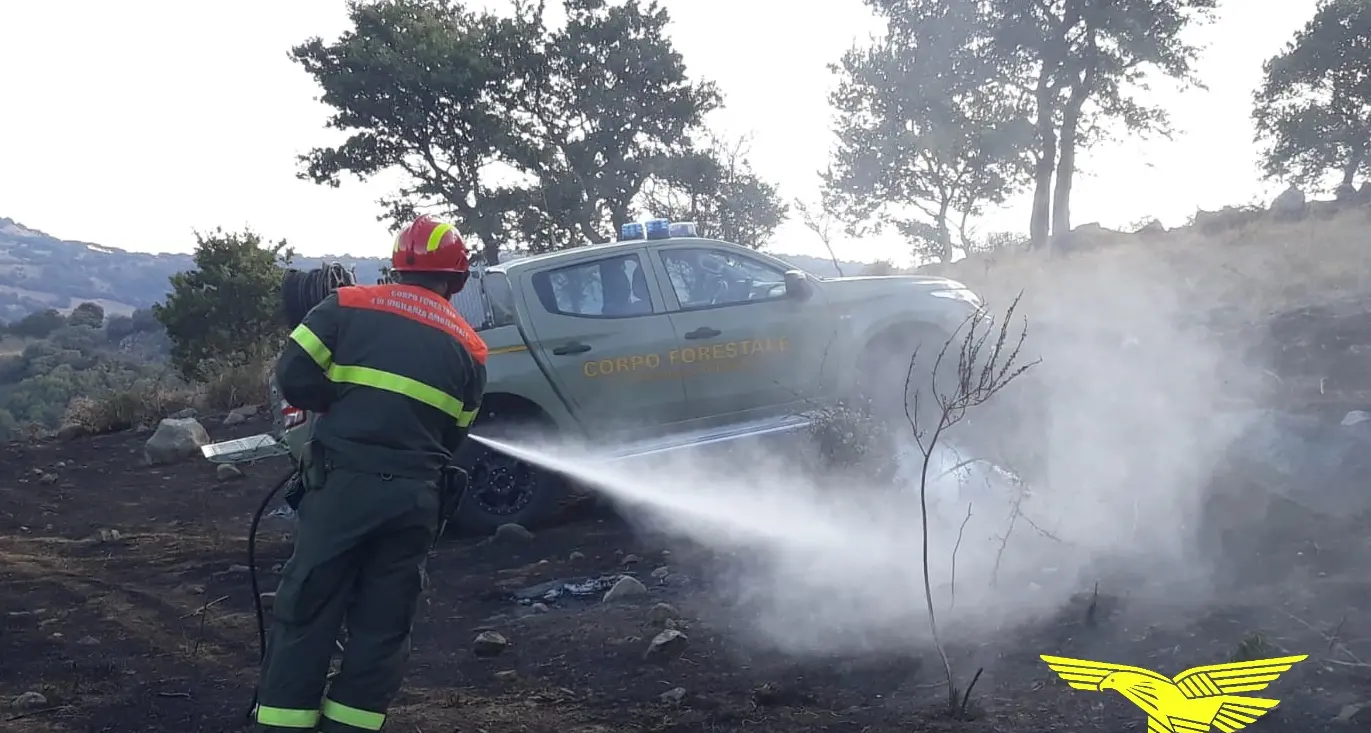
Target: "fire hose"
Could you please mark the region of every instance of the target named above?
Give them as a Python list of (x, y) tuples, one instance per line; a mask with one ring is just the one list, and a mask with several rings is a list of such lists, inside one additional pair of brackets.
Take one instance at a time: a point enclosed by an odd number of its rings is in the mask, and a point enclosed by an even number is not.
[[(297, 465), (293, 467), (269, 490), (255, 511), (251, 520), (247, 541), (247, 565), (256, 618), (259, 646), (259, 664), (266, 661), (267, 633), (264, 609), (256, 565), (256, 539), (261, 521), (271, 503), (280, 491), (294, 479), (298, 480), (299, 472)], [(258, 690), (254, 687), (253, 697), (248, 711), (248, 717), (253, 718), (258, 702)]]
[(281, 282), (281, 296), (284, 315), (288, 325), (292, 328), (298, 325), (311, 309), (341, 287), (356, 285), (356, 274), (336, 261), (327, 265), (308, 271), (292, 269), (286, 271)]

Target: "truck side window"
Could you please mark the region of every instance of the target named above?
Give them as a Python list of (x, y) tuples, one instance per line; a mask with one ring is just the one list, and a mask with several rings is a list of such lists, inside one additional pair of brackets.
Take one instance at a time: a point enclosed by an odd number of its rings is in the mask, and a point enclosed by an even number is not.
[(785, 278), (784, 271), (763, 262), (731, 253), (703, 249), (670, 249), (661, 252), (662, 259), (682, 308), (695, 308), (772, 300), (785, 297)]
[(508, 277), (502, 273), (487, 273), (479, 280), (491, 312), (491, 326), (494, 327), (514, 324), (516, 319), (513, 291), (509, 284)]
[(628, 317), (652, 314), (653, 308), (645, 271), (637, 253), (612, 257), (534, 274), (532, 280), (533, 289), (544, 309), (551, 313), (583, 317)]

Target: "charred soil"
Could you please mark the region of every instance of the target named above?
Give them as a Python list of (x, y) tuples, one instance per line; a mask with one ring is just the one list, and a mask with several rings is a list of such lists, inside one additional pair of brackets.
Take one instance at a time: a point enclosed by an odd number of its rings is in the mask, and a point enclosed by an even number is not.
[[(943, 715), (942, 667), (933, 653), (798, 660), (747, 645), (731, 626), (708, 587), (707, 558), (698, 550), (646, 540), (604, 509), (575, 508), (558, 525), (521, 539), (445, 539), (430, 561), (431, 585), (416, 626), (411, 670), (387, 729), (427, 733), (461, 731), (617, 731), (1142, 730), (1143, 713), (1117, 695), (1069, 690), (1037, 657), (1044, 653), (1136, 664), (1168, 674), (1241, 655), (1311, 654), (1267, 694), (1284, 702), (1252, 730), (1343, 730), (1335, 716), (1352, 716), (1371, 677), (1359, 654), (1371, 661), (1371, 575), (1364, 567), (1368, 523), (1359, 517), (1319, 517), (1273, 502), (1250, 518), (1252, 523), (1283, 526), (1279, 541), (1245, 549), (1257, 564), (1284, 570), (1235, 583), (1232, 605), (1194, 617), (1168, 618), (1129, 606), (1119, 589), (1088, 597), (1012, 640), (952, 650), (963, 684), (979, 667), (985, 670), (972, 695), (975, 720), (954, 722)], [(0, 449), (0, 700), (0, 729), (10, 731), (192, 732), (242, 730), (257, 670), (257, 638), (245, 560), (250, 513), (287, 466), (275, 461), (248, 467), (242, 479), (217, 481), (215, 467), (199, 459), (166, 467), (141, 466), (143, 435), (133, 433)], [(645, 591), (621, 601), (601, 602), (601, 589), (520, 603), (512, 596), (552, 581), (623, 576), (641, 579)], [(265, 521), (257, 560), (264, 590), (272, 590), (290, 549), (287, 525)], [(689, 639), (682, 655), (667, 661), (644, 659), (649, 643), (667, 627)], [(498, 632), (509, 644), (493, 656), (478, 654), (473, 640), (484, 631)], [(216, 440), (256, 432), (257, 424), (216, 431)]]

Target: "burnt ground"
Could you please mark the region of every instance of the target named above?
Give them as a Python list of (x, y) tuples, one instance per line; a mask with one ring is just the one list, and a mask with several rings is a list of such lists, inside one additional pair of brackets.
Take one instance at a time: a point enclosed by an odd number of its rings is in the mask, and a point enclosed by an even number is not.
[[(978, 667), (984, 670), (972, 696), (977, 716), (967, 723), (944, 716), (941, 662), (934, 653), (798, 660), (746, 645), (720, 609), (721, 595), (706, 592), (708, 556), (697, 550), (643, 538), (605, 509), (582, 503), (526, 541), (444, 540), (431, 560), (432, 585), (417, 621), (411, 670), (387, 730), (426, 733), (529, 731), (553, 732), (970, 730), (977, 731), (1144, 731), (1144, 716), (1116, 694), (1070, 691), (1036, 657), (1048, 653), (1136, 664), (1169, 674), (1242, 655), (1311, 654), (1264, 694), (1284, 701), (1250, 730), (1365, 730), (1371, 723), (1351, 707), (1371, 700), (1371, 616), (1371, 502), (1309, 506), (1269, 490), (1272, 482), (1304, 486), (1309, 472), (1291, 463), (1282, 478), (1246, 465), (1228, 476), (1230, 501), (1211, 508), (1227, 527), (1210, 542), (1228, 560), (1233, 602), (1190, 615), (1138, 609), (1106, 592), (1089, 614), (1087, 598), (1004, 642), (953, 648), (951, 657), (963, 683)], [(139, 465), (144, 435), (134, 433), (0, 448), (0, 731), (172, 732), (242, 730), (256, 672), (257, 638), (245, 557), (250, 514), (286, 466), (276, 461), (249, 467), (244, 479), (219, 483), (213, 465), (197, 460), (159, 469)], [(564, 596), (538, 609), (511, 601), (510, 594), (548, 580), (633, 574), (646, 584), (646, 595), (614, 603)], [(1365, 494), (1371, 431), (1325, 461), (1327, 490), (1353, 500)], [(651, 608), (670, 602), (689, 641), (682, 657), (660, 665), (643, 660), (644, 650), (661, 627)], [(275, 588), (275, 567), (289, 555), (288, 527), (267, 521), (258, 546), (263, 589)], [(476, 656), (472, 640), (484, 630), (499, 631), (511, 644), (493, 659)], [(1343, 404), (1310, 421), (1336, 433), (1343, 412), (1363, 405)], [(262, 424), (228, 429), (206, 422), (215, 440), (257, 432)], [(1352, 341), (1371, 343), (1369, 332)]]
[[(1371, 577), (1364, 565), (1368, 523), (1355, 517), (1328, 518), (1275, 503), (1254, 521), (1289, 525), (1284, 542), (1249, 548), (1267, 574), (1237, 579), (1244, 598), (1262, 598), (1192, 618), (1148, 619), (1105, 595), (1092, 619), (1077, 606), (1018, 638), (1012, 646), (954, 649), (954, 662), (965, 679), (978, 666), (985, 670), (974, 692), (978, 719), (957, 723), (941, 716), (940, 664), (935, 655), (794, 661), (742, 645), (700, 588), (701, 558), (691, 549), (645, 544), (619, 518), (584, 504), (528, 541), (446, 540), (430, 564), (434, 581), (416, 627), (412, 670), (388, 729), (406, 731), (679, 731), (1048, 730), (1142, 730), (1143, 717), (1120, 698), (1068, 690), (1036, 659), (1040, 652), (1109, 659), (1171, 672), (1235, 655), (1312, 654), (1278, 684), (1283, 704), (1252, 730), (1345, 730), (1332, 720), (1349, 705), (1367, 701), (1371, 672), (1355, 660), (1371, 657)], [(212, 466), (200, 460), (158, 469), (138, 465), (144, 435), (126, 434), (44, 445), (4, 447), (0, 464), (0, 698), (38, 692), (45, 703), (0, 711), (4, 731), (228, 731), (241, 729), (255, 674), (256, 635), (245, 556), (250, 514), (284, 466), (268, 462), (249, 468), (246, 479), (218, 483)], [(612, 604), (566, 596), (536, 610), (510, 601), (510, 593), (553, 579), (634, 574), (649, 588), (646, 596)], [(660, 665), (643, 661), (644, 648), (659, 630), (649, 609), (663, 600), (677, 608), (689, 645), (682, 658)], [(266, 523), (258, 556), (265, 588), (275, 587), (273, 567), (290, 553), (284, 527)], [(472, 650), (474, 636), (490, 628), (508, 637), (511, 646), (496, 658), (480, 658)], [(1282, 565), (1280, 603), (1255, 589)], [(678, 686), (685, 693), (678, 702), (660, 696)], [(658, 567), (668, 567), (666, 580), (651, 576)]]

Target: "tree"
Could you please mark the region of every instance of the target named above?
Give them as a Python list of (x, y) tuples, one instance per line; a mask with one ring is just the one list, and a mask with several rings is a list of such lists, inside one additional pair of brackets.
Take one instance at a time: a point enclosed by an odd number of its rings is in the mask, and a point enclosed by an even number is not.
[(48, 341), (57, 348), (62, 349), (76, 351), (86, 354), (94, 354), (107, 344), (107, 340), (98, 329), (87, 325), (70, 325), (56, 330), (48, 337)]
[(682, 58), (669, 39), (667, 11), (655, 2), (590, 0), (562, 0), (567, 23), (558, 31), (547, 30), (540, 14), (529, 14), (525, 24), (542, 28), (541, 53), (543, 75), (526, 81), (535, 91), (526, 113), (534, 122), (524, 130), (523, 165), (538, 181), (527, 190), (519, 227), (534, 251), (610, 241), (621, 225), (630, 220), (643, 188), (653, 175), (669, 169), (676, 158), (695, 156), (694, 136), (702, 131), (704, 116), (722, 105), (714, 84), (690, 82)]
[(650, 215), (669, 218), (674, 221), (694, 221), (700, 228), (701, 234), (755, 249), (762, 248), (785, 219), (789, 208), (780, 198), (776, 187), (756, 174), (747, 159), (748, 141), (745, 137), (731, 142), (709, 134), (707, 147), (662, 160), (658, 174), (645, 186), (643, 206)]
[(132, 313), (130, 317), (133, 327), (134, 333), (145, 332), (152, 332), (163, 331), (164, 327), (158, 319), (152, 308), (139, 308)]
[(485, 262), (498, 262), (499, 248), (518, 235), (533, 252), (610, 240), (618, 226), (628, 219), (645, 183), (671, 158), (689, 153), (704, 114), (720, 105), (713, 85), (689, 82), (682, 60), (667, 37), (668, 14), (654, 3), (561, 0), (567, 23), (554, 31), (544, 21), (542, 3), (516, 2), (510, 17), (470, 12), (451, 0), (385, 0), (351, 6), (352, 30), (330, 45), (315, 37), (292, 52), (325, 92), (321, 100), (335, 109), (328, 126), (351, 134), (340, 146), (315, 150), (304, 157), (306, 179), (335, 186), (344, 172), (364, 178), (395, 168), (405, 174), (409, 182), (383, 204), (393, 222), (406, 219), (418, 210), (442, 212), (482, 244)]
[(1158, 73), (1186, 85), (1199, 85), (1191, 70), (1200, 49), (1182, 39), (1180, 33), (1193, 24), (1212, 19), (1217, 0), (986, 0), (982, 4), (984, 27), (991, 29), (991, 47), (1000, 65), (996, 77), (1011, 81), (1031, 103), (1036, 137), (1033, 170), (1033, 205), (1029, 236), (1035, 247), (1046, 247), (1050, 236), (1070, 231), (1070, 198), (1078, 151), (1104, 137), (1110, 123), (1121, 123), (1131, 134), (1170, 133), (1165, 110), (1144, 104), (1133, 96), (1134, 90), (1148, 90), (1151, 78)]
[[(108, 317), (104, 325), (105, 334), (108, 341), (116, 344), (137, 331), (133, 317), (119, 314), (115, 314)], [(156, 324), (159, 328), (161, 324)]]
[(853, 234), (866, 227), (875, 232), (891, 225), (907, 239), (920, 257), (947, 262), (955, 257), (952, 227), (963, 228), (967, 219), (978, 214), (984, 205), (1002, 202), (1025, 176), (1027, 130), (1022, 105), (995, 82), (995, 69), (983, 50), (979, 0), (868, 0), (885, 21), (886, 35), (867, 48), (853, 48), (833, 67), (841, 82), (830, 98), (839, 118), (835, 131), (839, 142), (824, 181), (825, 190)]
[(284, 239), (271, 245), (250, 229), (235, 234), (216, 229), (207, 236), (196, 233), (195, 268), (171, 276), (171, 290), (164, 304), (152, 306), (155, 317), (164, 326), (172, 344), (172, 363), (187, 379), (204, 379), (211, 365), (244, 365), (279, 347), (285, 329), (279, 302), (283, 266), (288, 265), (293, 254)]
[(91, 302), (82, 302), (67, 316), (67, 324), (73, 326), (86, 326), (97, 329), (103, 326), (105, 319), (105, 311), (99, 304)]
[(1253, 118), (1257, 128), (1257, 142), (1263, 144), (1262, 169), (1267, 178), (1285, 179), (1308, 188), (1325, 189), (1329, 172), (1339, 174), (1342, 188), (1353, 185), (1358, 174), (1366, 168), (1371, 152), (1371, 6), (1362, 0), (1323, 0), (1312, 19), (1294, 37), (1284, 50), (1264, 63), (1264, 82), (1254, 94)]
[(322, 88), (321, 101), (334, 109), (326, 126), (350, 134), (341, 145), (314, 149), (302, 157), (302, 178), (336, 187), (345, 173), (365, 180), (385, 171), (400, 170), (408, 180), (394, 196), (381, 200), (388, 219), (398, 224), (420, 210), (437, 211), (453, 218), (465, 234), (481, 244), (485, 262), (497, 263), (499, 247), (509, 238), (514, 184), (491, 182), (491, 170), (514, 163), (508, 152), (517, 138), (514, 132), (524, 80), (538, 71), (526, 46), (530, 31), (517, 20), (473, 13), (448, 0), (386, 0), (350, 5), (352, 29), (330, 44), (315, 36), (292, 50), (292, 56)]
[(28, 315), (10, 326), (9, 331), (16, 336), (32, 338), (45, 338), (55, 330), (67, 324), (66, 318), (57, 309), (46, 309)]

